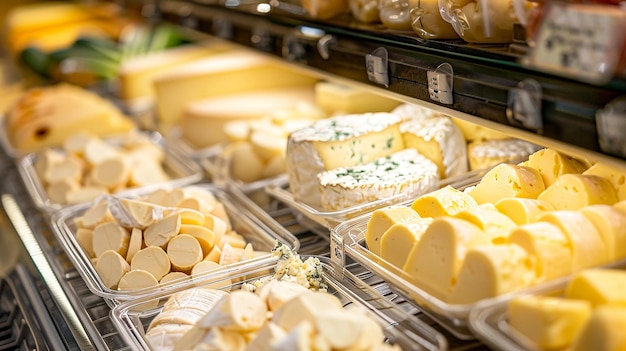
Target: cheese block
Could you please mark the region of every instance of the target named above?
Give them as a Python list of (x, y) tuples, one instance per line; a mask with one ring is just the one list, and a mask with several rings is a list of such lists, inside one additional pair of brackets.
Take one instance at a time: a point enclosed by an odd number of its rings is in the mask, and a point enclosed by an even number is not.
[(392, 110), (401, 103), (396, 100), (390, 99), (378, 94), (369, 92), (365, 90), (332, 82), (319, 82), (315, 84), (315, 102), (330, 115), (351, 114), (358, 114), (372, 112), (388, 112)]
[(93, 231), (93, 251), (98, 258), (104, 251), (112, 250), (117, 252), (125, 258), (130, 237), (129, 232), (124, 228), (115, 222), (105, 222), (95, 227)]
[(603, 162), (598, 162), (583, 172), (583, 175), (592, 175), (599, 176), (606, 179), (610, 181), (616, 191), (617, 197), (619, 201), (626, 200), (626, 169), (610, 164)]
[(566, 155), (550, 148), (546, 148), (538, 151), (530, 155), (526, 165), (539, 171), (546, 187), (548, 187), (562, 175), (571, 173), (578, 174), (583, 173), (589, 166), (587, 162), (583, 160)]
[(503, 198), (496, 202), (495, 206), (498, 211), (506, 215), (517, 224), (521, 225), (534, 222), (538, 216), (545, 212), (554, 210), (554, 207), (548, 202), (536, 199), (521, 198), (513, 197), (509, 197), (507, 198)]
[(457, 190), (450, 186), (447, 186), (440, 189), (419, 197), (412, 203), (411, 208), (417, 212), (422, 217), (432, 217), (451, 216), (461, 211), (478, 206), (473, 197), (464, 192)]
[(432, 161), (421, 155), (414, 149), (404, 149), (388, 156), (377, 159), (371, 162), (351, 167), (340, 167), (318, 174), (319, 188), (322, 208), (332, 211), (336, 211), (403, 194), (410, 195), (420, 195), (437, 189), (439, 182), (439, 176), (437, 167)]
[(157, 285), (160, 283), (158, 281), (151, 273), (144, 270), (137, 269), (126, 273), (120, 280), (118, 284), (118, 290), (134, 290), (152, 287)]
[(179, 234), (170, 240), (167, 245), (167, 253), (172, 266), (175, 270), (190, 273), (193, 266), (202, 260), (204, 256), (203, 255), (202, 247), (196, 238), (188, 234)]
[(488, 202), (495, 203), (501, 199), (508, 197), (537, 198), (545, 189), (544, 183), (540, 173), (536, 169), (529, 167), (508, 164), (504, 163), (496, 166), (486, 173), (481, 180), (470, 193), (479, 205)]
[(560, 277), (565, 276), (571, 273), (573, 269), (573, 257), (570, 243), (568, 238), (556, 225), (546, 222), (536, 222), (522, 225), (512, 230), (508, 238), (508, 242), (519, 245), (533, 258), (537, 281), (545, 281)]
[(290, 87), (307, 85), (312, 86), (316, 80), (271, 59), (248, 51), (240, 50), (234, 50), (227, 53), (217, 54), (211, 57), (175, 67), (154, 77), (154, 85), (156, 96), (156, 104), (159, 123), (166, 128), (172, 126), (180, 120), (187, 105), (191, 102), (211, 97), (249, 91)]
[(380, 255), (381, 247), (381, 239), (385, 232), (395, 224), (413, 222), (421, 217), (411, 208), (404, 206), (393, 206), (375, 210), (368, 221), (367, 227), (365, 235), (365, 240), (369, 251), (376, 255)]
[(120, 280), (125, 274), (131, 270), (129, 265), (124, 258), (117, 252), (113, 250), (108, 250), (99, 255), (96, 262), (95, 269), (103, 283), (103, 285), (110, 289), (116, 289)]
[(497, 211), (495, 207), (491, 204), (485, 204), (464, 210), (455, 214), (454, 217), (465, 220), (477, 226), (489, 239), (494, 244), (502, 244), (506, 242), (510, 232), (516, 225), (509, 217)]
[(609, 251), (601, 236), (590, 220), (585, 217), (582, 213), (574, 211), (556, 211), (548, 212), (538, 217), (538, 221), (548, 222), (557, 226), (567, 237), (570, 243), (573, 256), (573, 263), (572, 270), (577, 271), (581, 269), (598, 265), (609, 262)]
[(597, 204), (603, 204), (612, 205), (618, 201), (615, 191), (610, 182), (604, 178), (592, 175), (572, 174), (564, 174), (557, 179), (538, 196), (538, 200), (544, 201), (550, 203), (556, 210), (577, 210), (586, 206)]
[(452, 117), (452, 119), (455, 124), (462, 132), (465, 138), (469, 142), (478, 141), (482, 141), (496, 139), (505, 139), (510, 138), (508, 134), (497, 131), (487, 127), (464, 120), (464, 119)]
[(598, 307), (594, 310), (588, 322), (578, 335), (569, 350), (576, 351), (591, 350), (598, 351), (623, 350), (626, 343), (626, 335), (624, 331), (626, 328), (626, 306), (620, 305), (608, 305)]
[(133, 122), (121, 113), (113, 104), (93, 93), (80, 88), (65, 84), (61, 84), (44, 88), (35, 88), (28, 91), (9, 109), (4, 123), (12, 146), (21, 152), (28, 152), (40, 150), (46, 147), (60, 147), (69, 136), (82, 131), (88, 131), (100, 136), (125, 133), (135, 128)]
[(320, 208), (317, 174), (340, 167), (351, 167), (376, 160), (381, 157), (385, 157), (405, 148), (399, 125), (401, 121), (401, 117), (388, 113), (369, 113), (367, 114), (339, 116), (318, 121), (309, 127), (295, 131), (289, 137), (286, 153), (286, 166), (290, 187), (295, 199), (317, 208)]
[(225, 126), (234, 121), (248, 121), (262, 118), (273, 111), (282, 109), (287, 110), (296, 108), (299, 103), (314, 103), (315, 96), (312, 87), (306, 86), (277, 89), (271, 89), (218, 96), (205, 99), (192, 101), (184, 107), (180, 120), (181, 135), (186, 140), (190, 142), (197, 148), (202, 148), (229, 141), (228, 136), (225, 131)]
[(482, 141), (473, 141), (468, 144), (468, 157), (470, 170), (487, 169), (503, 162), (513, 163), (517, 163), (528, 158), (533, 153), (541, 147), (526, 141), (513, 138), (506, 139), (493, 139)]
[(516, 244), (503, 244), (501, 245), (483, 245), (469, 248), (458, 274), (455, 285), (448, 301), (453, 304), (465, 304), (474, 303), (482, 299), (494, 297), (525, 287), (529, 286), (535, 282), (535, 269), (528, 253)]
[(626, 258), (626, 214), (611, 206), (605, 205), (593, 205), (582, 208), (580, 211), (587, 219), (591, 221), (602, 238), (608, 250), (608, 257), (610, 261)]
[(237, 290), (225, 296), (217, 302), (215, 306), (198, 322), (199, 327), (220, 327), (225, 330), (245, 332), (259, 329), (264, 323), (266, 319), (267, 309), (266, 303), (253, 293), (242, 290)]
[(577, 273), (568, 284), (565, 293), (566, 297), (572, 299), (580, 299), (588, 301), (595, 307), (607, 304), (622, 304), (626, 303), (626, 272), (621, 270), (611, 269), (598, 269), (587, 269)]
[(171, 265), (168, 254), (161, 248), (156, 246), (149, 246), (140, 250), (135, 254), (130, 264), (131, 270), (144, 270), (150, 273), (158, 280), (159, 280), (171, 271)]
[(446, 217), (440, 217), (435, 219), (422, 236), (419, 242), (411, 251), (403, 270), (413, 277), (417, 285), (434, 296), (443, 300), (447, 299), (456, 280), (467, 251), (473, 247), (490, 243), (486, 235), (475, 225), (461, 219)]
[(463, 174), (468, 170), (466, 142), (461, 132), (455, 125), (449, 117), (442, 115), (436, 115), (426, 119), (412, 118), (400, 124), (406, 148), (414, 148), (421, 154), (435, 163), (438, 167), (439, 171), (439, 175), (442, 179)]
[(514, 298), (508, 303), (507, 308), (508, 323), (515, 331), (520, 333), (542, 349), (547, 350), (564, 349), (569, 346), (587, 323), (592, 313), (592, 308), (589, 302), (582, 300), (566, 299), (558, 297), (544, 296), (528, 296)]
[(380, 257), (395, 266), (401, 269), (403, 268), (413, 247), (418, 243), (421, 237), (433, 220), (432, 218), (418, 218), (412, 221), (395, 224), (388, 229), (383, 235), (381, 239), (381, 246)]

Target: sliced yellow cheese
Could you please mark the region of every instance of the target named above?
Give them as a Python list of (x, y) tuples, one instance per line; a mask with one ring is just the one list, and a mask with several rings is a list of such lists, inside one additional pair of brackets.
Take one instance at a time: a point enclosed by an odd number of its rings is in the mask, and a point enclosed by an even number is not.
[(626, 200), (626, 169), (615, 165), (603, 162), (597, 162), (592, 166), (582, 173), (585, 175), (593, 175), (602, 177), (610, 181), (616, 191), (617, 197), (619, 201)]
[(411, 251), (403, 270), (413, 277), (417, 285), (438, 298), (447, 299), (456, 280), (467, 251), (474, 246), (489, 244), (489, 238), (475, 225), (461, 219), (446, 217), (435, 218), (418, 243)]
[(144, 241), (146, 246), (156, 246), (164, 248), (171, 239), (179, 233), (181, 224), (180, 214), (174, 213), (149, 225), (144, 231)]
[(532, 285), (535, 281), (535, 268), (532, 260), (526, 251), (514, 244), (504, 244), (500, 245), (481, 245), (468, 249), (463, 262), (448, 302), (455, 304), (467, 304), (474, 303), (483, 299), (493, 297)]
[(622, 351), (626, 349), (626, 333), (623, 332), (626, 328), (626, 306), (620, 305), (606, 305), (595, 308), (588, 322), (572, 344), (570, 350), (575, 351), (585, 351), (589, 350), (600, 351)]
[(469, 195), (450, 186), (445, 187), (430, 193), (419, 197), (412, 203), (411, 208), (417, 212), (422, 217), (430, 217), (451, 216), (461, 211), (477, 206), (476, 201)]
[(130, 265), (132, 271), (138, 269), (148, 271), (158, 280), (170, 272), (171, 268), (171, 265), (168, 254), (161, 248), (156, 246), (150, 246), (138, 251), (134, 256)]
[(131, 232), (127, 251), (126, 256), (126, 260), (130, 263), (135, 254), (142, 248), (143, 240), (143, 234), (140, 228), (132, 228)]
[(611, 269), (597, 269), (587, 269), (577, 273), (574, 276), (567, 286), (565, 296), (574, 299), (580, 299), (588, 301), (595, 307), (605, 304), (612, 303), (626, 304), (626, 271)]
[(561, 176), (565, 174), (581, 174), (590, 166), (583, 160), (566, 155), (550, 148), (546, 148), (538, 151), (529, 156), (527, 166), (536, 169), (541, 175), (545, 186), (548, 187)]
[(517, 224), (521, 225), (534, 222), (538, 216), (545, 212), (554, 210), (554, 207), (548, 202), (536, 199), (532, 199), (513, 197), (507, 197), (509, 198), (504, 198), (495, 203), (495, 206), (498, 211), (506, 215)]
[(602, 238), (590, 220), (589, 220), (580, 212), (562, 210), (560, 211), (547, 212), (539, 217), (537, 221), (548, 222), (557, 226), (567, 237), (570, 243), (573, 256), (573, 263), (572, 270), (577, 271), (583, 268), (586, 268), (605, 263), (609, 261), (609, 251)]
[(538, 197), (538, 199), (549, 203), (557, 210), (577, 210), (585, 206), (596, 204), (603, 204), (612, 205), (618, 201), (615, 191), (608, 180), (597, 176), (576, 174), (564, 174), (557, 179), (542, 193)]
[(488, 202), (495, 203), (501, 199), (508, 197), (537, 198), (545, 189), (541, 174), (533, 168), (509, 164), (501, 164), (496, 166), (486, 173), (476, 187), (469, 193), (479, 205)]
[(365, 236), (365, 240), (369, 251), (376, 255), (380, 255), (381, 247), (381, 238), (388, 229), (395, 224), (409, 222), (420, 218), (420, 216), (411, 208), (404, 206), (396, 206), (375, 210), (368, 222)]
[(200, 225), (182, 224), (180, 228), (179, 234), (188, 234), (194, 237), (199, 243), (202, 249), (203, 257), (209, 254), (213, 248), (215, 244), (215, 234), (209, 229), (205, 227)]
[(98, 258), (104, 251), (111, 250), (118, 252), (121, 255), (125, 257), (127, 251), (130, 235), (127, 230), (115, 222), (105, 222), (95, 227), (93, 231), (93, 251)]
[(202, 260), (204, 256), (203, 257), (202, 247), (198, 241), (194, 236), (187, 234), (179, 234), (170, 240), (167, 245), (167, 253), (172, 266), (175, 270), (190, 273), (193, 266)]
[(186, 224), (191, 225), (198, 225), (202, 226), (205, 221), (204, 214), (198, 211), (191, 209), (186, 208), (177, 210), (181, 217), (181, 226)]
[(534, 260), (534, 265), (536, 272), (537, 281), (545, 281), (571, 274), (573, 267), (573, 257), (569, 239), (556, 225), (546, 222), (536, 222), (522, 225), (512, 230), (508, 239), (510, 243), (514, 243), (525, 249)]
[(569, 346), (587, 323), (592, 313), (592, 308), (590, 303), (584, 300), (568, 299), (558, 297), (542, 296), (528, 296), (514, 298), (508, 303), (507, 308), (508, 323), (514, 330), (520, 333), (542, 349), (547, 350), (563, 349)]
[(117, 252), (113, 250), (107, 250), (100, 255), (97, 259), (95, 269), (103, 283), (108, 288), (113, 289), (117, 288), (119, 281), (125, 274), (131, 270), (130, 266), (122, 256)]
[(585, 217), (591, 221), (603, 239), (609, 253), (609, 260), (614, 260), (626, 258), (626, 214), (611, 206), (605, 205), (593, 205), (582, 208), (580, 211)]
[(433, 220), (432, 218), (418, 218), (409, 222), (403, 222), (395, 224), (385, 231), (380, 240), (380, 257), (395, 266), (401, 269), (404, 267), (409, 254), (413, 248), (419, 241), (421, 237)]
[(493, 244), (501, 244), (506, 242), (510, 232), (516, 225), (509, 217), (497, 211), (495, 207), (491, 204), (485, 204), (470, 208), (457, 213), (453, 217), (465, 220), (475, 225), (484, 232)]

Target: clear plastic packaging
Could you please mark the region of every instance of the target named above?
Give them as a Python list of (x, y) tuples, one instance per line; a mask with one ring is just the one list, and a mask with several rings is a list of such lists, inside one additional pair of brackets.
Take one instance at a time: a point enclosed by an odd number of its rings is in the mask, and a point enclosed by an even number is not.
[[(171, 149), (159, 133), (154, 132), (145, 134), (153, 144), (159, 145), (163, 149), (165, 157), (162, 163), (163, 169), (170, 179), (169, 181), (159, 183), (137, 188), (128, 188), (116, 193), (116, 195), (133, 194), (145, 194), (157, 188), (165, 186), (172, 187), (178, 187), (199, 182), (202, 178), (202, 171), (196, 163), (185, 157), (175, 150)], [(18, 170), (29, 194), (37, 207), (48, 212), (52, 212), (69, 206), (69, 205), (56, 202), (49, 197), (44, 187), (44, 185), (35, 168), (35, 164), (37, 160), (38, 154), (32, 153), (23, 157), (18, 160)], [(112, 144), (119, 143), (120, 138), (106, 138), (105, 141)]]
[(358, 21), (364, 23), (377, 23), (381, 21), (380, 17), (379, 4), (378, 0), (349, 0), (349, 5), (352, 16)]
[(513, 0), (439, 0), (439, 6), (441, 15), (443, 19), (451, 24), (459, 36), (465, 41), (470, 43), (493, 44), (503, 44), (513, 42), (513, 26), (517, 19), (513, 7)]
[(420, 37), (424, 39), (459, 39), (458, 35), (450, 23), (446, 22), (442, 17), (440, 13), (438, 0), (409, 0), (411, 26), (414, 32)]
[[(400, 346), (403, 350), (446, 350), (448, 347), (446, 339), (439, 333), (423, 322), (415, 319), (395, 304), (385, 299), (374, 289), (361, 281), (349, 272), (334, 269), (324, 257), (319, 257), (323, 268), (322, 279), (329, 287), (328, 292), (338, 297), (344, 306), (359, 306), (365, 309), (366, 313), (382, 326), (387, 342)], [(139, 299), (121, 304), (113, 308), (111, 315), (114, 323), (127, 343), (137, 350), (150, 350), (149, 342), (146, 338), (146, 331), (149, 324), (162, 309), (165, 302), (175, 293), (189, 288), (191, 286), (181, 286), (167, 292), (144, 297)], [(237, 290), (246, 281), (251, 281), (272, 275), (276, 260), (255, 264), (250, 264), (237, 271), (216, 273), (206, 277), (203, 283), (198, 287), (224, 286), (220, 288), (229, 291)], [(147, 310), (143, 306), (157, 306)], [(229, 282), (225, 287), (223, 281)]]
[(380, 18), (384, 26), (393, 30), (404, 30), (409, 31), (412, 29), (411, 24), (409, 0), (380, 0)]
[[(267, 259), (277, 240), (295, 251), (299, 248), (298, 239), (277, 223), (261, 214), (261, 210), (247, 199), (243, 197), (234, 197), (228, 194), (222, 189), (211, 184), (200, 184), (186, 187), (182, 189), (198, 189), (211, 192), (219, 202), (223, 204), (226, 212), (229, 217), (233, 230), (243, 237), (247, 243), (251, 243), (255, 251), (266, 251), (266, 254), (249, 260), (223, 266), (212, 271), (215, 272), (230, 272), (238, 270), (240, 266), (244, 266), (260, 260)], [(94, 262), (80, 245), (76, 237), (77, 229), (76, 219), (91, 207), (91, 204), (83, 204), (67, 208), (53, 214), (51, 221), (53, 231), (75, 267), (93, 293), (106, 299), (108, 303), (113, 305), (122, 301), (135, 299), (167, 287), (170, 283), (163, 284), (153, 287), (135, 290), (121, 291), (112, 289), (107, 287), (96, 270)], [(123, 198), (138, 198), (137, 194), (128, 194)], [(192, 277), (194, 279), (202, 279), (203, 274)], [(170, 284), (176, 284), (175, 280)]]

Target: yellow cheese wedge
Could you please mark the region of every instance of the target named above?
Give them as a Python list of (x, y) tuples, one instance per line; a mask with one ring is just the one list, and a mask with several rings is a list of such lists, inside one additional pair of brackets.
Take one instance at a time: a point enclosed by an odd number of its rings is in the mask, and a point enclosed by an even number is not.
[(588, 322), (571, 346), (570, 350), (575, 351), (584, 351), (588, 350), (601, 351), (609, 351), (624, 350), (626, 343), (626, 333), (623, 332), (626, 328), (626, 306), (620, 305), (606, 305), (597, 307), (593, 312)]
[(626, 200), (626, 169), (615, 165), (602, 162), (597, 162), (592, 166), (582, 173), (585, 175), (593, 175), (601, 177), (606, 179), (611, 182), (616, 192), (619, 201)]
[(501, 164), (496, 166), (484, 175), (480, 182), (470, 193), (479, 205), (488, 202), (495, 203), (501, 199), (508, 197), (537, 198), (545, 189), (541, 174), (533, 168), (509, 164)]
[(384, 233), (394, 224), (412, 221), (420, 218), (416, 211), (408, 207), (402, 206), (396, 206), (375, 210), (368, 222), (365, 236), (365, 240), (369, 251), (376, 255), (380, 255), (381, 247), (381, 243), (380, 241)]
[(511, 231), (516, 225), (509, 217), (497, 211), (495, 207), (492, 204), (488, 203), (464, 210), (455, 214), (453, 217), (465, 220), (475, 225), (484, 232), (493, 244), (500, 244), (505, 243)]
[(138, 269), (148, 271), (158, 280), (167, 274), (170, 273), (171, 265), (168, 254), (161, 248), (156, 246), (149, 246), (143, 249), (142, 249), (135, 254), (130, 264), (131, 270), (136, 270)]
[(590, 220), (587, 219), (582, 213), (573, 211), (554, 211), (545, 213), (538, 218), (538, 221), (548, 222), (557, 226), (567, 237), (570, 243), (573, 256), (573, 263), (572, 270), (577, 271), (583, 268), (586, 268), (609, 262), (609, 252), (602, 238)]
[(201, 327), (221, 327), (225, 330), (244, 332), (259, 329), (266, 321), (267, 308), (265, 302), (253, 293), (242, 290), (237, 290), (222, 298), (217, 303), (197, 324)]
[(159, 284), (164, 284), (169, 283), (175, 281), (180, 281), (191, 278), (190, 277), (190, 276), (182, 272), (170, 272), (164, 276), (159, 280)]
[(557, 210), (577, 210), (585, 206), (596, 204), (603, 204), (612, 205), (618, 201), (615, 191), (608, 180), (597, 176), (576, 174), (564, 174), (557, 179), (542, 193), (538, 197), (538, 199), (549, 203)]
[(143, 270), (133, 270), (126, 273), (120, 280), (118, 286), (118, 290), (134, 290), (157, 286), (159, 282), (150, 272)]
[(435, 219), (423, 235), (418, 243), (410, 253), (403, 270), (413, 277), (417, 285), (438, 298), (447, 299), (456, 280), (467, 251), (474, 246), (490, 244), (490, 240), (478, 227), (464, 220), (448, 217), (440, 217)]
[(588, 301), (595, 307), (605, 304), (612, 303), (617, 303), (622, 304), (626, 303), (626, 271), (611, 269), (587, 269), (580, 272), (576, 273), (566, 288), (566, 297), (573, 299), (580, 299)]
[(401, 269), (404, 267), (409, 254), (413, 248), (419, 241), (421, 237), (433, 220), (432, 218), (418, 218), (413, 221), (398, 223), (391, 226), (382, 236), (380, 240), (381, 245), (380, 257), (395, 266)]
[(93, 250), (97, 258), (104, 252), (108, 250), (112, 250), (117, 252), (121, 255), (125, 257), (127, 251), (130, 235), (126, 229), (114, 222), (105, 222), (95, 227), (93, 231)]
[(148, 226), (144, 231), (144, 241), (146, 246), (156, 246), (164, 248), (171, 239), (179, 233), (181, 224), (180, 214), (174, 213), (159, 220)]
[(285, 330), (290, 331), (303, 321), (307, 321), (313, 325), (315, 325), (318, 316), (335, 311), (341, 310), (343, 307), (338, 298), (330, 294), (319, 292), (307, 291), (288, 301), (277, 310), (274, 313), (273, 321)]
[(168, 255), (173, 268), (178, 271), (186, 272), (186, 273), (190, 272), (194, 265), (203, 259), (202, 247), (198, 241), (194, 236), (187, 234), (179, 234), (173, 238), (168, 242), (166, 251)]
[(93, 249), (93, 230), (86, 228), (78, 228), (75, 235), (77, 241), (83, 250), (87, 253), (90, 258), (95, 258), (96, 256), (95, 252)]
[(448, 301), (454, 304), (465, 304), (474, 303), (480, 300), (493, 297), (522, 288), (527, 287), (535, 283), (535, 268), (532, 260), (526, 251), (517, 245), (513, 244), (503, 244), (501, 245), (483, 245), (469, 248), (458, 274), (455, 285)]
[(400, 104), (397, 100), (393, 100), (364, 90), (348, 86), (330, 82), (318, 82), (315, 86), (315, 99), (317, 104), (325, 110), (329, 115), (348, 114), (355, 114), (371, 112), (388, 112), (392, 110)]
[(533, 258), (537, 281), (545, 281), (571, 274), (573, 267), (573, 260), (570, 242), (566, 235), (556, 226), (547, 222), (538, 222), (536, 223), (524, 224), (512, 230), (508, 239), (509, 242), (520, 246), (526, 250), (529, 255)]
[(605, 205), (593, 205), (582, 208), (580, 211), (585, 217), (591, 221), (603, 239), (609, 253), (609, 260), (613, 260), (626, 258), (626, 214), (611, 206)]
[(194, 237), (199, 243), (202, 249), (202, 257), (204, 257), (210, 253), (215, 243), (215, 234), (209, 229), (205, 227), (200, 225), (182, 224), (180, 229), (179, 234), (188, 234)]
[(496, 209), (507, 216), (517, 224), (521, 225), (534, 222), (538, 216), (545, 212), (554, 210), (554, 207), (548, 202), (536, 199), (519, 198), (515, 197), (511, 197), (507, 198), (504, 198), (495, 203)]
[(411, 208), (417, 212), (422, 217), (430, 217), (451, 216), (460, 211), (477, 206), (476, 201), (469, 195), (450, 186), (445, 187), (430, 193), (419, 197), (412, 203)]
[(111, 289), (117, 288), (119, 281), (125, 274), (131, 270), (130, 266), (122, 256), (117, 252), (113, 250), (107, 250), (98, 257), (95, 268), (100, 278), (105, 286)]
[(581, 174), (590, 166), (583, 160), (566, 155), (550, 148), (546, 148), (538, 151), (529, 156), (527, 166), (536, 169), (541, 175), (545, 186), (548, 187), (561, 176), (565, 174)]
[(507, 308), (508, 323), (514, 330), (520, 333), (542, 349), (547, 350), (565, 349), (579, 334), (588, 321), (592, 313), (592, 308), (590, 303), (584, 300), (568, 299), (558, 297), (542, 296), (527, 296), (514, 298), (508, 303)]

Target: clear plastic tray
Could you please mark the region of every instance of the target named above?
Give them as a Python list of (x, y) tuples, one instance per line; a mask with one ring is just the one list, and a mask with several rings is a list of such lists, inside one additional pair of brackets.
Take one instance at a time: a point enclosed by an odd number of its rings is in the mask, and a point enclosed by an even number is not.
[[(117, 195), (147, 193), (162, 186), (178, 187), (199, 182), (202, 178), (202, 171), (196, 163), (180, 154), (176, 151), (170, 148), (162, 136), (158, 133), (154, 132), (146, 133), (154, 144), (160, 145), (164, 151), (165, 158), (162, 164), (165, 172), (172, 180), (162, 183), (154, 184), (138, 188), (128, 188), (115, 194)], [(37, 207), (48, 212), (53, 212), (71, 205), (58, 203), (51, 200), (45, 190), (42, 182), (34, 167), (37, 156), (35, 152), (22, 157), (18, 161), (18, 170), (29, 194)], [(113, 143), (120, 142), (118, 138), (105, 138), (107, 142)]]
[[(557, 296), (562, 294), (571, 278), (572, 277), (566, 277), (542, 284), (507, 295), (496, 298), (488, 302), (482, 302), (476, 305), (472, 310), (470, 314), (470, 328), (477, 337), (491, 348), (495, 350), (508, 351), (515, 351), (540, 350), (538, 346), (510, 326), (508, 322), (508, 317), (506, 312), (508, 303), (513, 297), (546, 295)], [(608, 268), (618, 268), (622, 269), (626, 268), (626, 260), (621, 260), (602, 266)]]
[[(414, 199), (423, 194), (408, 193), (404, 193), (355, 206), (335, 211), (328, 211), (316, 208), (296, 200), (289, 188), (287, 180), (272, 182), (265, 187), (265, 191), (271, 195), (315, 222), (325, 227), (332, 228), (344, 222), (362, 215), (372, 212), (377, 209), (405, 202)], [(439, 182), (439, 189), (449, 185), (457, 188), (463, 188), (469, 185), (477, 183), (486, 172), (487, 170), (482, 169), (473, 171), (457, 176), (444, 179)]]
[[(294, 251), (300, 248), (298, 239), (276, 222), (258, 212), (263, 212), (246, 198), (235, 198), (228, 194), (222, 189), (210, 184), (199, 184), (185, 187), (183, 188), (197, 188), (210, 191), (224, 206), (234, 230), (245, 238), (246, 242), (251, 243), (255, 251), (267, 251), (268, 254), (246, 261), (220, 267), (214, 272), (236, 270), (240, 266), (269, 257), (277, 239)], [(87, 286), (93, 293), (106, 299), (109, 304), (114, 305), (122, 301), (131, 300), (154, 292), (167, 287), (171, 283), (161, 284), (155, 287), (128, 291), (114, 290), (106, 287), (96, 270), (92, 261), (75, 238), (77, 227), (74, 220), (86, 211), (92, 204), (81, 204), (58, 211), (52, 215), (51, 222), (53, 231), (75, 267), (83, 278)], [(135, 193), (133, 196), (128, 195), (123, 197), (134, 198), (140, 197)], [(171, 284), (178, 284), (174, 280)], [(197, 280), (200, 275), (193, 278)]]
[[(388, 301), (372, 288), (347, 271), (334, 269), (325, 257), (319, 257), (323, 267), (322, 278), (329, 287), (328, 292), (338, 297), (345, 306), (354, 304), (365, 308), (368, 314), (382, 326), (388, 342), (399, 345), (405, 350), (446, 350), (448, 347), (446, 339), (439, 333), (423, 322), (413, 320), (406, 312), (396, 305)], [(124, 303), (114, 307), (111, 313), (113, 321), (128, 344), (137, 350), (151, 350), (145, 336), (146, 328), (159, 312), (167, 299), (175, 293), (186, 289), (191, 286), (180, 286), (178, 289)], [(197, 286), (210, 288), (214, 284), (226, 280), (237, 283), (230, 284), (223, 288), (227, 290), (236, 290), (246, 281), (253, 281), (262, 277), (273, 275), (276, 261), (272, 260), (259, 264), (250, 264), (236, 272), (216, 274), (206, 277), (203, 284), (194, 284)], [(147, 311), (142, 307), (147, 305), (158, 306)]]

